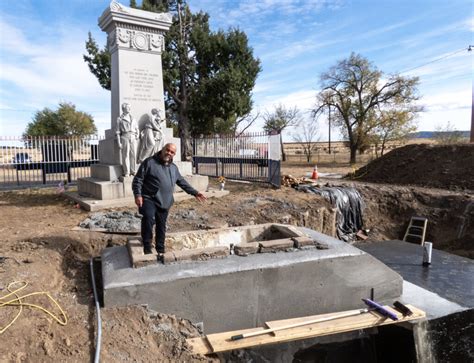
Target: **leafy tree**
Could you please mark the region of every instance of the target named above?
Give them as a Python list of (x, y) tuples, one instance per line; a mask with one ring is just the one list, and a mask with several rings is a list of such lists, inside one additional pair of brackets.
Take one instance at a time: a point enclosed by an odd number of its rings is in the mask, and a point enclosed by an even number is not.
[(286, 157), (283, 146), (282, 134), (283, 130), (287, 128), (292, 126), (296, 126), (301, 121), (299, 111), (296, 107), (290, 109), (286, 109), (284, 105), (279, 104), (272, 113), (267, 112), (263, 117), (264, 119), (264, 125), (263, 127), (266, 132), (275, 132), (280, 134), (280, 140), (282, 156), (282, 160), (285, 161)]
[[(380, 126), (385, 118), (382, 113), (389, 110), (393, 113), (399, 112), (413, 114), (422, 110), (413, 103), (420, 98), (417, 94), (418, 77), (405, 77), (395, 74), (387, 77), (365, 58), (359, 54), (352, 53), (349, 58), (340, 61), (320, 76), (321, 91), (317, 95), (316, 106), (313, 111), (314, 116), (327, 111), (330, 107), (334, 112), (334, 124), (340, 127), (343, 135), (348, 138), (350, 151), (350, 163), (356, 163), (356, 152), (366, 146), (375, 129)], [(403, 117), (393, 117), (391, 121), (403, 120)]]
[(302, 148), (303, 148), (303, 152), (306, 156), (307, 162), (310, 163), (312, 155), (318, 148), (315, 142), (319, 140), (318, 136), (319, 132), (318, 124), (315, 119), (314, 119), (309, 122), (305, 122), (301, 124), (301, 132), (295, 133), (292, 139), (301, 144)]
[(385, 148), (388, 141), (402, 141), (407, 139), (408, 135), (416, 130), (416, 126), (414, 121), (416, 114), (407, 110), (389, 110), (385, 111), (380, 111), (379, 116), (380, 118), (372, 134), (372, 140), (376, 147), (376, 154), (378, 154), (378, 148), (380, 145), (381, 151), (381, 156), (384, 155)]
[(437, 143), (443, 145), (448, 145), (466, 142), (469, 141), (464, 137), (462, 132), (457, 130), (453, 124), (449, 120), (445, 126), (439, 125), (438, 124), (435, 128), (434, 138)]
[[(235, 130), (236, 121), (249, 114), (252, 108), (251, 93), (257, 76), (261, 69), (259, 60), (254, 58), (245, 33), (236, 29), (231, 29), (227, 32), (211, 32), (209, 28), (209, 14), (202, 12), (192, 14), (186, 0), (143, 0), (141, 8), (148, 11), (159, 12), (169, 11), (173, 13), (173, 23), (166, 35), (166, 43), (162, 58), (165, 99), (168, 119), (172, 125), (177, 125), (179, 136), (181, 140), (183, 159), (191, 155), (191, 135), (231, 132)], [(84, 58), (93, 74), (97, 77), (102, 87), (110, 90), (110, 56), (106, 55), (107, 50), (100, 50), (90, 35), (85, 47), (88, 53)], [(131, 6), (136, 7), (136, 3), (131, 1)]]
[(56, 112), (48, 108), (36, 112), (33, 118), (33, 121), (28, 124), (24, 136), (63, 136), (68, 137), (92, 135), (97, 132), (92, 116), (82, 111), (76, 111), (76, 107), (71, 103), (61, 102)]

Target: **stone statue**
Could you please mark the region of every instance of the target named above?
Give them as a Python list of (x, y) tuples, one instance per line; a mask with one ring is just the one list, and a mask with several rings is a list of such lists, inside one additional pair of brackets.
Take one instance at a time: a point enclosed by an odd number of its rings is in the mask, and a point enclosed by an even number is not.
[(117, 142), (121, 153), (121, 162), (123, 169), (123, 175), (125, 176), (134, 175), (136, 171), (136, 151), (139, 132), (138, 125), (130, 113), (130, 103), (122, 103), (122, 114), (117, 118), (116, 133)]
[(149, 118), (140, 134), (140, 145), (138, 155), (138, 163), (140, 163), (160, 150), (162, 146), (163, 134), (162, 121), (163, 123), (164, 118), (162, 117), (163, 113), (161, 110), (154, 108), (151, 111), (152, 116)]

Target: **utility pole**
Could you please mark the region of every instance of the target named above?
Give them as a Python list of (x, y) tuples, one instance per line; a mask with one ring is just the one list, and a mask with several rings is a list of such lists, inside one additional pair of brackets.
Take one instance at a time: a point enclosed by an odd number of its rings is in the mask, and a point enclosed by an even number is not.
[[(471, 112), (471, 122), (470, 139), (470, 143), (474, 143), (474, 80), (473, 78), (472, 91)], [(474, 46), (474, 45), (469, 45), (469, 46), (467, 50), (470, 52), (473, 50)]]
[[(328, 144), (328, 153), (331, 154), (331, 107), (329, 107), (328, 122), (329, 127), (328, 134), (329, 139)], [(471, 133), (471, 143), (472, 141), (472, 131)]]

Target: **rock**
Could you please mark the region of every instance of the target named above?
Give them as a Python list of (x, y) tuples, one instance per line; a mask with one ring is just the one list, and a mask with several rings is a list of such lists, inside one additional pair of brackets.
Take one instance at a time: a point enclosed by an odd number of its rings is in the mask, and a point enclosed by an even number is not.
[(259, 242), (260, 248), (260, 253), (264, 253), (282, 251), (286, 251), (290, 249), (294, 248), (295, 242), (290, 238), (286, 238), (284, 239), (280, 239), (268, 241), (265, 241)]
[(301, 248), (307, 246), (314, 246), (314, 240), (306, 236), (301, 236), (299, 237), (294, 237), (290, 238), (295, 242), (295, 247), (297, 248)]

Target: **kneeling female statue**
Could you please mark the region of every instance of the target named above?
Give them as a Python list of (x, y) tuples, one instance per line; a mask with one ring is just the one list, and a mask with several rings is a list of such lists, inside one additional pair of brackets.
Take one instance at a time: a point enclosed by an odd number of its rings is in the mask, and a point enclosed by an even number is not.
[(162, 122), (165, 120), (162, 116), (163, 112), (159, 109), (153, 108), (151, 111), (152, 116), (149, 119), (145, 124), (140, 134), (140, 143), (138, 157), (137, 161), (140, 163), (160, 150), (162, 146), (163, 135)]

